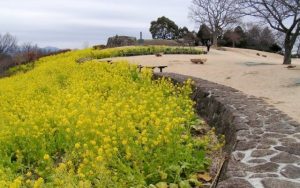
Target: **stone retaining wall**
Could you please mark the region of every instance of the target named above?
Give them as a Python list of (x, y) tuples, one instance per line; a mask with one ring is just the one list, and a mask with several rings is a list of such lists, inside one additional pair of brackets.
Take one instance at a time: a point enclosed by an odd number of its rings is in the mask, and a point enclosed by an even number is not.
[(300, 124), (292, 120), (289, 116), (269, 105), (262, 99), (246, 95), (232, 88), (221, 85), (197, 78), (194, 78), (171, 73), (157, 73), (155, 77), (170, 77), (174, 82), (181, 83), (190, 78), (194, 80), (194, 91), (191, 98), (196, 102), (196, 110), (199, 115), (207, 120), (210, 125), (215, 127), (219, 134), (225, 134), (226, 142), (225, 150), (228, 154), (228, 159), (223, 168), (217, 188), (300, 188)]

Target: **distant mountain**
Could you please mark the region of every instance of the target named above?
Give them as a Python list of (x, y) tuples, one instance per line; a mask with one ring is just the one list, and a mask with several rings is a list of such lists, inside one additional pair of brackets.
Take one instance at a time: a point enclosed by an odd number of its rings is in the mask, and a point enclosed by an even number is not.
[(62, 50), (56, 47), (47, 46), (49, 47), (45, 47), (41, 49), (44, 50), (48, 52), (56, 52)]

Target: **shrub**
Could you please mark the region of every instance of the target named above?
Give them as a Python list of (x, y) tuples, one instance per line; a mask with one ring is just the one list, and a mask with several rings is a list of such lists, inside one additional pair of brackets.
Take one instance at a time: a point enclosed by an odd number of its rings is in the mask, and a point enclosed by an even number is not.
[(270, 47), (270, 51), (273, 52), (277, 53), (278, 52), (282, 51), (282, 48), (276, 43), (272, 44)]
[(136, 56), (141, 55), (152, 55), (157, 53), (174, 54), (203, 54), (203, 51), (199, 49), (187, 47), (177, 47), (157, 46), (130, 46), (132, 47), (113, 48), (101, 50), (97, 50), (93, 51), (93, 53), (94, 57), (99, 59), (111, 57)]

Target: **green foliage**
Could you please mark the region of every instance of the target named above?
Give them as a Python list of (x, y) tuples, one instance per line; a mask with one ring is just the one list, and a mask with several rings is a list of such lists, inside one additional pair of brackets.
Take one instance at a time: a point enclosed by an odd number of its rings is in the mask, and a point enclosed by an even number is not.
[(26, 73), (28, 71), (32, 70), (34, 67), (34, 62), (29, 63), (25, 64), (24, 64), (13, 67), (6, 71), (6, 73), (9, 77), (9, 75), (13, 75), (19, 73)]
[(106, 58), (119, 57), (133, 56), (146, 55), (153, 55), (158, 53), (171, 54), (203, 54), (203, 51), (199, 49), (186, 47), (178, 47), (158, 46), (130, 46), (132, 47), (127, 47), (113, 48), (101, 50), (94, 50), (89, 54), (89, 58), (90, 57), (98, 59)]
[(203, 23), (200, 27), (197, 35), (200, 40), (202, 44), (205, 44), (207, 41), (212, 39), (212, 34), (208, 26), (204, 24)]
[(269, 49), (270, 49), (271, 52), (275, 52), (276, 53), (282, 51), (282, 48), (276, 43), (275, 43), (271, 45)]
[(178, 34), (178, 27), (175, 23), (175, 22), (164, 16), (163, 16), (154, 21), (151, 22), (150, 30), (153, 39), (169, 39), (169, 40), (177, 38)]
[(184, 28), (179, 28), (178, 33), (178, 38), (184, 38), (189, 32), (190, 34), (190, 32), (187, 27), (182, 27)]

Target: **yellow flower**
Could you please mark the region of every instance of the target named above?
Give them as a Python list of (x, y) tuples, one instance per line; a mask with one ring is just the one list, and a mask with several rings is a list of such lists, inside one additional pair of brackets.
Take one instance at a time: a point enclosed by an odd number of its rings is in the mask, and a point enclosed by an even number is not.
[(36, 188), (41, 188), (44, 182), (44, 179), (42, 178), (40, 178), (36, 181), (35, 182), (33, 187)]
[(10, 188), (17, 188), (21, 187), (22, 182), (23, 178), (22, 177), (18, 177), (18, 179), (17, 177), (9, 187)]
[(76, 149), (79, 149), (80, 147), (80, 143), (76, 143), (75, 146)]
[(45, 154), (43, 158), (45, 159), (43, 160), (49, 160), (50, 158), (51, 157), (47, 154)]
[(96, 145), (96, 141), (93, 140), (89, 142), (93, 145)]
[(29, 170), (26, 174), (27, 177), (30, 177), (32, 174)]
[[(80, 64), (76, 63), (79, 58), (90, 57), (98, 59), (136, 52), (143, 55), (143, 51), (150, 53), (158, 51), (166, 51), (182, 50), (178, 48), (150, 46), (152, 47), (127, 47), (114, 49), (96, 50), (91, 49), (74, 51), (42, 58), (36, 62), (33, 70), (11, 77), (0, 79), (0, 142), (5, 155), (10, 155), (10, 148), (15, 148), (17, 163), (12, 163), (10, 159), (4, 158), (0, 165), (0, 187), (54, 187), (71, 187), (74, 182), (85, 188), (95, 186), (112, 187), (128, 187), (124, 179), (132, 178), (132, 185), (138, 185), (141, 178), (145, 178), (151, 174), (144, 165), (159, 166), (172, 165), (172, 157), (166, 161), (156, 158), (175, 155), (173, 159), (178, 159), (177, 155), (186, 155), (187, 160), (193, 158), (192, 148), (198, 145), (211, 145), (221, 149), (221, 144), (213, 144), (211, 134), (199, 138), (201, 142), (195, 142), (189, 133), (189, 128), (195, 121), (196, 116), (193, 109), (194, 104), (190, 98), (191, 88), (187, 85), (175, 85), (168, 79), (152, 80), (152, 70), (144, 70), (140, 73), (135, 65), (120, 61), (111, 65), (107, 63), (98, 63), (97, 60)], [(44, 162), (31, 160), (40, 155), (38, 151), (32, 150), (32, 144), (39, 148), (50, 148), (41, 157)], [(18, 173), (14, 170), (29, 160), (33, 162), (30, 170)], [(132, 169), (133, 177), (125, 177), (119, 168), (115, 168), (115, 164), (120, 162), (123, 169)], [(12, 141), (18, 138), (23, 143), (22, 148), (18, 150), (19, 144)], [(191, 171), (197, 171), (193, 162), (199, 158), (186, 162), (191, 162)], [(44, 182), (43, 178), (35, 179), (41, 175), (48, 180)], [(25, 178), (18, 178), (12, 181), (10, 178), (20, 176)], [(142, 174), (137, 179), (134, 174)], [(25, 154), (30, 151), (31, 157)], [(30, 68), (30, 64), (23, 67)], [(146, 169), (141, 172), (137, 169)], [(4, 169), (3, 164), (8, 164)], [(195, 164), (201, 164), (202, 160)], [(173, 161), (176, 165), (178, 161)]]
[(28, 184), (32, 183), (31, 182), (30, 178), (29, 180), (28, 178), (25, 183)]
[(79, 173), (79, 177), (84, 178), (86, 176), (82, 173)]
[(95, 159), (100, 162), (103, 160), (103, 157), (101, 156), (99, 156)]

